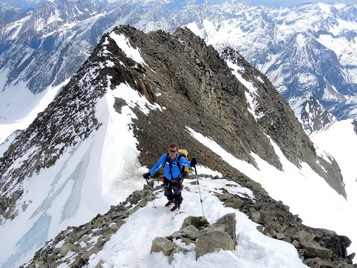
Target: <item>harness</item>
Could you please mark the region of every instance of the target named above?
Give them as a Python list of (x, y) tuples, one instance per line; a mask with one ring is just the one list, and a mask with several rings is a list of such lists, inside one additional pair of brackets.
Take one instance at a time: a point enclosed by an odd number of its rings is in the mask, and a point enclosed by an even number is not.
[[(180, 160), (183, 155), (179, 154), (177, 157), (177, 162), (176, 164), (172, 163), (171, 159), (169, 155), (169, 153), (166, 154), (165, 164), (165, 166), (167, 162), (169, 165), (170, 170), (169, 174), (171, 175), (172, 181), (177, 181), (181, 179), (182, 175), (182, 167), (180, 165)], [(180, 172), (178, 176), (179, 177), (174, 178), (172, 172), (172, 167), (173, 165), (177, 165), (179, 168)]]

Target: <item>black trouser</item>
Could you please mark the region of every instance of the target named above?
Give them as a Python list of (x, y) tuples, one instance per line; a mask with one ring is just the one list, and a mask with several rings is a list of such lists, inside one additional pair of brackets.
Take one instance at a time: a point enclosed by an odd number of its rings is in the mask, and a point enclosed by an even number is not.
[(178, 181), (172, 182), (174, 181), (170, 181), (165, 178), (164, 183), (164, 194), (167, 198), (167, 199), (175, 202), (175, 205), (179, 205), (181, 204), (183, 199), (181, 193), (181, 185), (180, 180)]

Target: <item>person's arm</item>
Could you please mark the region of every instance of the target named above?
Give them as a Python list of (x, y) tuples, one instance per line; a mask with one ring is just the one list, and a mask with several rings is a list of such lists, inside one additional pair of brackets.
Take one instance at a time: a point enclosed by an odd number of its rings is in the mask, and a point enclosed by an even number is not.
[(166, 155), (168, 154), (163, 154), (165, 155), (162, 155), (155, 165), (154, 165), (150, 171), (149, 171), (151, 175), (155, 174), (165, 163)]
[(186, 157), (181, 157), (180, 162), (180, 166), (182, 166), (182, 165), (187, 167), (189, 168), (193, 168), (197, 163), (196, 159), (194, 158), (193, 157), (191, 161), (190, 161), (185, 158)]

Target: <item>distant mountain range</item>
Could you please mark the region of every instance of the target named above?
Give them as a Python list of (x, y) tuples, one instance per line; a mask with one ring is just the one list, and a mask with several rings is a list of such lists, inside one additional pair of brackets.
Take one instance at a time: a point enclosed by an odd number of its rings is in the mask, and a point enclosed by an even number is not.
[(32, 9), (19, 9), (4, 4), (0, 5), (0, 43), (0, 75), (3, 79), (0, 83), (1, 90), (10, 90), (16, 87), (25, 87), (35, 93), (43, 92), (51, 85), (57, 85), (69, 78), (76, 72), (96, 45), (101, 35), (118, 25), (130, 25), (147, 32), (160, 29), (170, 32), (175, 31), (177, 27), (186, 26), (221, 52), (228, 46), (236, 50), (251, 64), (266, 74), (281, 94), (288, 99), (293, 98), (314, 98), (338, 119), (357, 118), (357, 57), (355, 52), (357, 48), (357, 5), (343, 4), (308, 4), (287, 8), (269, 8), (244, 4), (237, 1), (210, 1), (204, 4), (198, 4), (205, 1), (174, 1), (169, 4), (161, 4), (157, 1), (142, 2), (146, 7), (140, 6), (138, 1), (121, 1), (115, 5), (102, 5), (90, 0), (79, 1), (73, 0), (44, 1)]

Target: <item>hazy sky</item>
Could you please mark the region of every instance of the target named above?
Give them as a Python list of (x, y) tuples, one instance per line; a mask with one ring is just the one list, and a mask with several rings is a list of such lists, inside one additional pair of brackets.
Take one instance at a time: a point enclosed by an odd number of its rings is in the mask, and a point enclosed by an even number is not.
[(259, 5), (274, 6), (289, 6), (307, 2), (314, 3), (324, 2), (325, 3), (334, 3), (339, 2), (348, 3), (352, 3), (357, 4), (357, 0), (338, 0), (340, 1), (334, 0), (309, 0), (311, 1), (303, 0), (245, 0), (245, 2), (246, 2)]
[[(241, 2), (245, 2), (250, 3), (254, 5), (261, 5), (273, 7), (280, 6), (290, 6), (294, 5), (308, 2), (315, 3), (321, 2), (328, 3), (334, 3), (338, 2), (349, 3), (357, 4), (357, 0), (309, 0), (311, 1), (305, 0), (241, 0)], [(45, 0), (0, 0), (0, 2), (8, 2), (12, 3), (16, 5), (21, 5), (25, 3), (30, 3), (34, 4), (35, 3), (42, 2)], [(106, 1), (113, 2), (119, 2), (123, 0), (108, 0)], [(156, 1), (154, 0), (142, 0), (142, 2), (149, 2)], [(203, 2), (206, 0), (198, 0), (200, 1), (195, 0), (198, 2)], [(162, 0), (156, 0), (157, 1), (164, 1)], [(209, 2), (213, 0), (207, 0)], [(102, 0), (96, 0), (99, 1), (104, 1)], [(140, 0), (136, 1), (140, 2)]]

